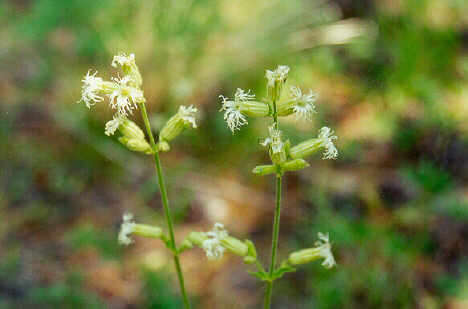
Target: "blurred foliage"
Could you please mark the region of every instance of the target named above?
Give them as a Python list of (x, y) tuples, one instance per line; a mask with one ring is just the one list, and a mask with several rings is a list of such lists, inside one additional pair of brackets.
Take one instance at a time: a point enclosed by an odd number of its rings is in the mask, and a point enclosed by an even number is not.
[[(137, 156), (103, 134), (104, 122), (112, 116), (105, 105), (90, 110), (75, 102), (79, 99), (81, 78), (91, 67), (108, 77), (112, 56), (120, 51), (134, 52), (144, 78), (144, 89), (154, 128), (160, 128), (179, 104), (194, 104), (203, 112), (199, 130), (187, 132), (175, 143), (171, 153), (162, 157), (180, 240), (188, 231), (205, 229), (220, 220), (237, 236), (254, 240), (263, 259), (267, 261), (271, 234), (273, 179), (252, 176), (251, 168), (269, 159), (257, 142), (265, 135), (263, 120), (255, 120), (234, 136), (228, 130), (219, 111), (219, 94), (231, 96), (237, 87), (251, 89), (261, 99), (265, 94), (264, 70), (285, 63), (291, 67), (290, 83), (319, 92), (318, 115), (311, 124), (284, 119), (282, 126), (294, 144), (316, 134), (318, 128), (325, 124), (337, 130), (340, 158), (332, 163), (312, 158), (310, 168), (294, 175), (288, 175), (280, 237), (280, 257), (285, 258), (290, 251), (314, 245), (318, 231), (329, 232), (339, 267), (329, 272), (316, 263), (284, 277), (275, 287), (274, 308), (468, 308), (468, 39), (468, 3), (462, 0), (380, 1), (313, 0), (273, 1), (182, 0), (178, 1), (4, 0), (0, 2), (0, 162), (0, 308), (180, 308), (180, 299), (170, 271), (171, 262), (157, 241), (138, 239), (132, 247), (119, 248), (116, 238), (123, 211), (133, 211), (138, 221), (163, 225), (158, 189), (149, 158)], [(262, 291), (240, 266), (240, 261), (228, 257), (218, 264), (208, 263), (200, 251), (194, 250), (182, 256), (188, 287), (199, 308), (257, 308)]]

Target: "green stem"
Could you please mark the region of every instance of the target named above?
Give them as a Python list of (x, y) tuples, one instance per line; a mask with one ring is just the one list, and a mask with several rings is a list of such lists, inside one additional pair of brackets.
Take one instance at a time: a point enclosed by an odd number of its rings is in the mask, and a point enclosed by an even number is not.
[(145, 105), (144, 102), (140, 104), (141, 113), (150, 141), (151, 146), (154, 152), (154, 157), (155, 167), (158, 179), (163, 207), (169, 231), (169, 238), (170, 244), (173, 254), (174, 262), (179, 281), (180, 287), (186, 309), (190, 309), (190, 304), (185, 288), (184, 277), (181, 268), (179, 257), (179, 253), (176, 246), (173, 223), (170, 211), (169, 204), (166, 187), (163, 174), (158, 151), (155, 142), (154, 137), (152, 133), (150, 124)]
[[(271, 252), (271, 262), (269, 272), (271, 278), (275, 269), (277, 249), (278, 245), (279, 233), (280, 221), (281, 199), (282, 177), (278, 175), (276, 179), (276, 203), (273, 227), (272, 245)], [(270, 309), (272, 291), (273, 285), (273, 279), (267, 283), (266, 292), (265, 291), (264, 308), (266, 309)]]
[[(279, 236), (281, 201), (282, 178), (280, 174), (277, 174), (276, 181), (276, 202), (274, 218), (273, 227), (272, 238), (271, 257), (270, 270), (269, 268), (270, 279), (271, 279), (274, 272), (275, 271), (276, 257)], [(271, 304), (271, 300), (273, 284), (274, 280), (269, 280), (267, 284), (265, 293), (264, 306), (265, 309), (269, 309)], [(273, 107), (273, 117), (275, 129), (279, 130), (279, 126), (277, 110), (276, 99), (274, 99), (272, 103)]]

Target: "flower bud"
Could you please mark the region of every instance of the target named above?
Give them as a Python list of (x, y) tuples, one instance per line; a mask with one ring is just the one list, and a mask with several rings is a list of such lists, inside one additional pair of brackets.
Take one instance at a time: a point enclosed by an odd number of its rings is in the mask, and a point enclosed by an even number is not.
[(290, 68), (284, 65), (279, 65), (276, 70), (272, 71), (270, 70), (266, 70), (265, 76), (267, 79), (267, 88), (270, 99), (274, 102), (278, 101), (281, 95), (282, 88), (287, 79)]
[(118, 139), (118, 140), (129, 149), (133, 151), (140, 152), (142, 152), (146, 154), (152, 154), (153, 152), (151, 146), (143, 139), (130, 138), (123, 136)]
[(246, 264), (250, 264), (255, 263), (255, 262), (257, 258), (257, 254), (256, 249), (252, 241), (248, 240), (245, 240), (245, 244), (247, 245), (248, 249), (248, 251), (247, 256), (244, 257), (244, 261)]
[(322, 266), (326, 268), (332, 268), (336, 263), (332, 253), (328, 235), (325, 235), (321, 233), (318, 233), (319, 240), (316, 244), (315, 248), (304, 249), (290, 254), (288, 259), (288, 263), (292, 265), (296, 265), (305, 264), (314, 261), (318, 259), (323, 258)]
[(160, 227), (147, 225), (143, 224), (135, 224), (133, 227), (133, 234), (135, 234), (141, 236), (155, 238), (161, 238), (163, 235), (162, 229)]
[(186, 250), (187, 249), (192, 249), (194, 245), (189, 239), (184, 239), (179, 249), (179, 252), (182, 252)]
[(233, 253), (242, 257), (246, 256), (248, 252), (248, 246), (243, 242), (233, 237), (229, 236), (225, 237), (226, 238), (221, 239), (221, 243), (225, 248)]
[(202, 247), (203, 243), (207, 238), (207, 236), (202, 232), (191, 232), (188, 237), (187, 239), (193, 244), (199, 247)]
[(253, 117), (265, 117), (269, 115), (270, 113), (270, 107), (267, 103), (255, 101), (239, 101), (238, 104), (238, 108), (241, 113), (248, 116)]
[(264, 176), (265, 175), (273, 174), (277, 173), (278, 169), (277, 168), (275, 165), (259, 165), (261, 166), (257, 166), (251, 171), (255, 174)]
[(333, 135), (333, 131), (327, 127), (322, 127), (319, 132), (319, 137), (314, 139), (310, 139), (303, 142), (289, 149), (289, 153), (290, 157), (294, 159), (306, 157), (314, 153), (321, 148), (325, 148), (323, 159), (333, 159), (337, 157), (338, 153), (336, 148), (333, 143), (333, 140), (337, 139), (337, 137)]
[(286, 162), (281, 165), (281, 167), (284, 172), (289, 171), (295, 171), (303, 169), (309, 166), (310, 166), (305, 160), (301, 159), (295, 159)]
[(294, 159), (299, 158), (304, 158), (308, 156), (309, 156), (317, 151), (321, 148), (321, 143), (320, 139), (319, 139), (313, 138), (315, 139), (310, 139), (303, 142), (290, 148), (289, 153), (290, 157)]
[(245, 261), (243, 262), (247, 264), (251, 264), (255, 263), (256, 260), (257, 259), (251, 256), (246, 256), (247, 257), (244, 257), (243, 261)]
[(170, 144), (163, 140), (161, 140), (155, 145), (157, 146), (157, 150), (159, 151), (166, 152), (170, 150)]
[(145, 139), (145, 135), (144, 133), (137, 124), (132, 121), (125, 118), (122, 122), (119, 127), (119, 131), (121, 132), (123, 136), (128, 138), (131, 139)]
[[(195, 116), (197, 109), (192, 106), (187, 107), (183, 106), (180, 106), (178, 112), (173, 116), (169, 119), (161, 131), (159, 136), (161, 142), (169, 142), (179, 135), (185, 127), (191, 126), (195, 129), (197, 126), (195, 120)], [(166, 145), (161, 145), (162, 149), (167, 149)]]

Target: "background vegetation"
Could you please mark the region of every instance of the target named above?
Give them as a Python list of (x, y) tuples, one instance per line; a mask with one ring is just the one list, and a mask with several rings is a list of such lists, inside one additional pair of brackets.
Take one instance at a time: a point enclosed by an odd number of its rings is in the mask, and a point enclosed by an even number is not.
[[(275, 287), (274, 308), (468, 308), (468, 8), (466, 0), (361, 0), (254, 1), (188, 0), (119, 1), (115, 0), (4, 0), (0, 2), (0, 276), (0, 308), (181, 308), (170, 258), (159, 242), (140, 238), (131, 248), (118, 247), (116, 238), (123, 211), (133, 211), (138, 221), (163, 225), (161, 206), (150, 158), (134, 154), (104, 134), (104, 122), (112, 116), (104, 105), (89, 111), (79, 103), (81, 79), (90, 67), (98, 69), (103, 76), (109, 76), (111, 57), (119, 51), (134, 52), (144, 79), (144, 88), (154, 127), (160, 127), (179, 104), (194, 104), (204, 113), (199, 130), (191, 130), (175, 143), (172, 152), (162, 156), (169, 184), (169, 194), (176, 215), (178, 240), (190, 230), (208, 230), (215, 221), (223, 222), (236, 237), (253, 239), (266, 261), (268, 257), (273, 209), (273, 178), (253, 176), (251, 168), (269, 159), (256, 141), (266, 134), (262, 121), (254, 121), (233, 137), (221, 117), (219, 94), (232, 95), (237, 87), (252, 89), (260, 98), (265, 95), (264, 69), (287, 63), (291, 68), (290, 81), (319, 92), (318, 115), (312, 123), (285, 122), (284, 127), (296, 142), (311, 136), (325, 123), (336, 130), (340, 155), (337, 161), (310, 160), (312, 167), (287, 177), (280, 240), (280, 259), (293, 250), (314, 244), (317, 231), (330, 232), (338, 267), (328, 272), (317, 263), (285, 276)], [(262, 286), (246, 273), (240, 260), (231, 256), (210, 264), (199, 249), (181, 256), (189, 291), (199, 308), (256, 308), (262, 297)]]

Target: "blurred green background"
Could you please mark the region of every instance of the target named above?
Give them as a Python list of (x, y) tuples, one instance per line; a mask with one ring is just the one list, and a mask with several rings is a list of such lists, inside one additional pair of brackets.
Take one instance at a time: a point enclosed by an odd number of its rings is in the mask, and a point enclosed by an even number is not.
[[(468, 308), (468, 2), (461, 0), (307, 0), (271, 1), (162, 0), (144, 1), (102, 0), (0, 0), (0, 293), (0, 308), (181, 308), (181, 303), (170, 257), (159, 241), (140, 239), (125, 249), (116, 242), (123, 211), (132, 211), (139, 222), (164, 225), (160, 199), (150, 157), (132, 153), (104, 133), (104, 124), (112, 115), (105, 103), (89, 110), (79, 101), (82, 77), (91, 67), (107, 78), (114, 73), (110, 65), (114, 53), (134, 52), (144, 80), (143, 85), (154, 129), (160, 128), (180, 104), (197, 106), (202, 113), (199, 129), (188, 131), (174, 142), (172, 152), (162, 155), (179, 241), (191, 230), (208, 230), (216, 220), (225, 224), (234, 236), (253, 239), (263, 260), (268, 261), (273, 213), (273, 177), (255, 177), (250, 171), (255, 165), (268, 162), (268, 157), (257, 141), (266, 135), (266, 121), (253, 120), (235, 136), (227, 129), (220, 111), (220, 93), (231, 97), (237, 87), (253, 90), (261, 99), (265, 94), (264, 70), (282, 64), (291, 66), (290, 83), (315, 90), (319, 95), (315, 120), (307, 124), (287, 117), (281, 124), (294, 143), (316, 135), (324, 124), (336, 130), (340, 155), (337, 161), (322, 161), (318, 155), (310, 160), (311, 168), (287, 175), (280, 235), (280, 259), (297, 249), (314, 245), (317, 231), (330, 232), (338, 267), (328, 272), (316, 262), (286, 276), (274, 286), (274, 308)], [(228, 255), (218, 263), (208, 262), (200, 249), (183, 253), (182, 261), (188, 289), (197, 308), (259, 308), (264, 287), (248, 275), (240, 259)]]

